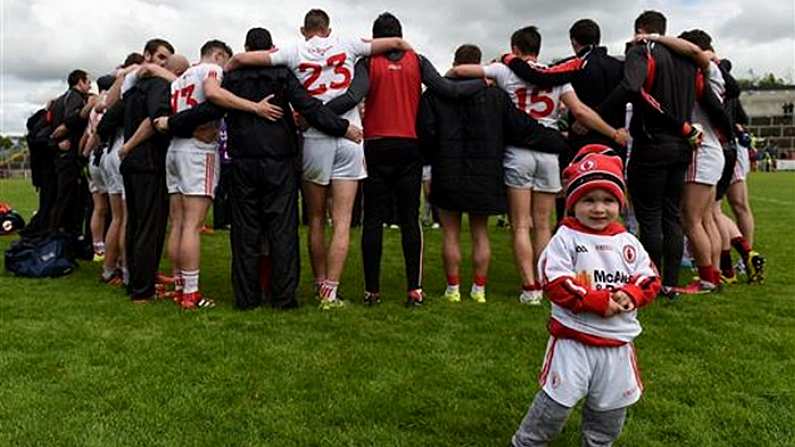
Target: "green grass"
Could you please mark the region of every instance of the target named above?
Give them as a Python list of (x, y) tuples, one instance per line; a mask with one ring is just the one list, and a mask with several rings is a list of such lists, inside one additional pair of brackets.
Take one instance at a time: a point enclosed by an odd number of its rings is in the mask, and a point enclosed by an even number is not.
[[(449, 304), (437, 299), (444, 286), (438, 230), (426, 230), (425, 285), (431, 301), (423, 309), (407, 310), (402, 306), (404, 286), (398, 232), (386, 230), (383, 288), (386, 302), (375, 309), (358, 305), (362, 284), (359, 232), (355, 232), (341, 291), (353, 304), (339, 312), (321, 313), (308, 298), (312, 278), (303, 252), (302, 309), (284, 313), (264, 309), (241, 313), (232, 307), (227, 232), (203, 237), (202, 288), (221, 304), (209, 312), (184, 313), (168, 302), (139, 306), (130, 304), (119, 290), (98, 284), (99, 265), (86, 262), (68, 278), (39, 280), (19, 279), (0, 272), (0, 445), (130, 446), (134, 445), (345, 446), (507, 445), (537, 389), (536, 378), (545, 347), (548, 307), (528, 308), (517, 302), (518, 276), (513, 266), (508, 233), (492, 229), (493, 256), (487, 305)], [(687, 298), (673, 305), (658, 300), (640, 313), (645, 332), (636, 340), (646, 389), (644, 398), (631, 409), (619, 446), (795, 445), (795, 348), (793, 223), (795, 219), (795, 174), (755, 174), (749, 179), (757, 222), (757, 248), (768, 256), (769, 280), (762, 286), (737, 285), (718, 295)], [(32, 189), (20, 179), (0, 181), (0, 200), (10, 202), (27, 217), (36, 205)], [(555, 446), (579, 445), (579, 412), (575, 412)], [(6, 249), (14, 237), (0, 238), (0, 249)], [(466, 254), (469, 248), (466, 233), (462, 239)], [(466, 262), (461, 276), (470, 276)]]

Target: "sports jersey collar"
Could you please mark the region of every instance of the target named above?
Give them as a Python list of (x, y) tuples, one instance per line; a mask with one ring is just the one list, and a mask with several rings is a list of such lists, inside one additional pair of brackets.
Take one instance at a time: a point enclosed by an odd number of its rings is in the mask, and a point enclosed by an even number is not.
[(565, 217), (561, 223), (561, 225), (583, 233), (596, 235), (609, 236), (614, 236), (626, 232), (626, 229), (619, 222), (612, 222), (603, 229), (601, 230), (596, 230), (588, 227), (579, 222), (575, 217)]

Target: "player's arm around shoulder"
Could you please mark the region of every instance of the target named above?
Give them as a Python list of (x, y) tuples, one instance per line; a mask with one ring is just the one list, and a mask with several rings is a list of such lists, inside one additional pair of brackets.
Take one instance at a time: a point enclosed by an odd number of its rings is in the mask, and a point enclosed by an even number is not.
[(448, 74), (454, 77), (461, 78), (485, 78), (487, 70), (484, 66), (477, 64), (464, 64), (453, 67), (448, 73)]
[(365, 39), (361, 39), (362, 46), (355, 52), (360, 56), (376, 55), (391, 51), (408, 51), (412, 50), (411, 45), (404, 39), (397, 37), (387, 37), (383, 38), (376, 38), (369, 41)]
[(610, 138), (620, 145), (625, 146), (629, 139), (629, 135), (626, 129), (616, 129), (603, 120), (599, 114), (581, 101), (568, 83), (566, 89), (564, 85), (564, 90), (560, 97), (562, 102), (568, 107), (577, 122), (581, 123), (587, 127), (600, 133)]
[(230, 72), (245, 67), (282, 65), (288, 63), (285, 59), (285, 50), (281, 50), (275, 48), (268, 50), (263, 50), (251, 51), (234, 54), (227, 62), (224, 68), (225, 71)]

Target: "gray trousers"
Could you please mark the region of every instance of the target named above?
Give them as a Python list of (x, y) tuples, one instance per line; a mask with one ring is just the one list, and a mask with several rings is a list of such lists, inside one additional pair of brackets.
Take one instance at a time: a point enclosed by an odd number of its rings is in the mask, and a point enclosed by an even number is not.
[[(527, 413), (512, 439), (512, 447), (528, 447), (545, 446), (560, 434), (573, 408), (564, 406), (552, 399), (541, 389), (536, 395)], [(585, 447), (607, 447), (612, 445), (621, 433), (626, 415), (626, 407), (602, 412), (593, 411), (587, 404), (583, 408), (581, 445)]]

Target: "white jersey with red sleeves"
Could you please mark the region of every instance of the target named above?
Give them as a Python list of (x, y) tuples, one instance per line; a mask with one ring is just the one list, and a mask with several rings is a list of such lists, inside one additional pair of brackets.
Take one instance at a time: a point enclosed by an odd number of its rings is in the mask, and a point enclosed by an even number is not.
[(223, 77), (223, 70), (219, 65), (211, 63), (199, 63), (188, 68), (182, 75), (172, 82), (171, 87), (171, 104), (173, 113), (177, 113), (194, 107), (206, 101), (206, 95), (204, 89), (204, 81), (209, 78), (216, 78), (220, 84)]
[(603, 340), (624, 343), (630, 342), (641, 333), (641, 327), (637, 319), (636, 311), (624, 312), (608, 317), (602, 316), (612, 291), (620, 289), (632, 297), (638, 307), (651, 302), (659, 289), (659, 278), (648, 255), (637, 238), (628, 232), (619, 223), (612, 223), (603, 231), (590, 230), (571, 217), (565, 219), (551, 240), (539, 259), (539, 273), (552, 308), (550, 328), (563, 325), (561, 331), (569, 333), (571, 337), (590, 344), (587, 339)]
[[(569, 84), (547, 88), (540, 88), (528, 83), (520, 78), (507, 66), (498, 62), (483, 67), (486, 76), (495, 80), (499, 87), (508, 93), (517, 108), (523, 111), (543, 125), (550, 128), (558, 129), (558, 120), (561, 115), (560, 98), (564, 93), (573, 92), (573, 87)], [(529, 61), (527, 63), (538, 69), (548, 68), (542, 64)]]
[[(708, 148), (714, 150), (723, 150), (717, 134), (713, 128), (707, 115), (697, 101), (694, 106), (692, 121), (702, 126), (704, 133), (702, 147)], [(717, 97), (723, 102), (725, 91), (725, 82), (719, 67), (714, 62), (710, 62), (709, 67), (704, 73), (705, 88), (711, 88)]]
[[(270, 55), (272, 65), (284, 65), (291, 69), (310, 95), (315, 97), (325, 103), (346, 92), (353, 78), (355, 64), (358, 58), (371, 55), (371, 44), (359, 38), (339, 38), (335, 36), (324, 37), (315, 36), (297, 45), (274, 50)], [(351, 123), (361, 127), (361, 123), (358, 110), (355, 108), (340, 116)], [(304, 135), (308, 137), (327, 137), (316, 129), (309, 129)]]

